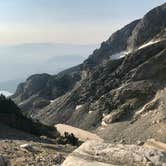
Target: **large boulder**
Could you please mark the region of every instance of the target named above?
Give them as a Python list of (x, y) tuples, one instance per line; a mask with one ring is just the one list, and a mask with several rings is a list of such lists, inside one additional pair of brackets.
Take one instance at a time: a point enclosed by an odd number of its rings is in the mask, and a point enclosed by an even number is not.
[(142, 165), (140, 166), (159, 165), (164, 166), (166, 163), (166, 152), (154, 149), (144, 147), (135, 145), (112, 144), (107, 144), (100, 141), (87, 141), (87, 142), (83, 144), (66, 158), (67, 159), (63, 162), (62, 166), (76, 166), (74, 165), (81, 166), (101, 166), (122, 165), (135, 166)]

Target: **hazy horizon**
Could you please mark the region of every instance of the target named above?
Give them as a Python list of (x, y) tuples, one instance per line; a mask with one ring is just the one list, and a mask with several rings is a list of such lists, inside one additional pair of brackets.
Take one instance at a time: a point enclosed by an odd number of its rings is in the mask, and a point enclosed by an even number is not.
[(87, 45), (59, 44), (37, 43), (30, 43), (24, 44), (26, 43), (22, 44), (19, 44), (7, 46), (0, 46), (0, 55), (1, 59), (0, 64), (0, 70), (1, 80), (0, 82), (5, 82), (11, 80), (17, 80), (15, 79), (21, 80), (25, 79), (32, 74), (40, 73), (44, 73), (55, 74), (65, 69), (83, 62), (93, 51), (98, 45)]

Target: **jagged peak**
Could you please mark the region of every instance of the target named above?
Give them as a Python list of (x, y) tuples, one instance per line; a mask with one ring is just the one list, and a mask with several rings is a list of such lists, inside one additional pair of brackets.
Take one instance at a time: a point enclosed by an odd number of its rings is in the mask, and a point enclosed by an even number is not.
[(151, 40), (158, 34), (162, 32), (166, 26), (166, 3), (164, 3), (164, 4), (157, 7), (151, 10), (146, 14), (144, 16), (135, 27), (133, 31), (131, 36), (128, 41), (128, 49), (133, 49), (137, 48), (143, 44)]

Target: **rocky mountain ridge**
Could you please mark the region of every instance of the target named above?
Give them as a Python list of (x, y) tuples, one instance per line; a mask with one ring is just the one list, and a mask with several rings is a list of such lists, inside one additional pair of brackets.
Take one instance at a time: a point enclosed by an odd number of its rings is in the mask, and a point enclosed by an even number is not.
[[(166, 4), (163, 4), (147, 13), (142, 19), (133, 22), (116, 32), (106, 41), (102, 43), (100, 48), (94, 51), (92, 55), (80, 65), (61, 73), (57, 76), (51, 76), (51, 83), (52, 81), (52, 77), (55, 77), (57, 81), (61, 80), (61, 75), (65, 79), (59, 82), (70, 86), (61, 89), (54, 80), (50, 90), (56, 89), (54, 95), (46, 94), (41, 92), (50, 92), (47, 87), (47, 80), (42, 87), (37, 88), (32, 94), (25, 88), (36, 84), (32, 82), (32, 77), (26, 81), (22, 92), (20, 86), (16, 93), (12, 98), (16, 101), (23, 110), (31, 114), (31, 116), (47, 124), (52, 125), (60, 123), (65, 123), (77, 127), (97, 132), (103, 137), (105, 137), (105, 133), (113, 133), (107, 137), (108, 141), (119, 141), (124, 139), (126, 142), (131, 143), (135, 142), (139, 139), (143, 140), (154, 137), (165, 142), (164, 130), (165, 128), (165, 110), (164, 93), (166, 84), (165, 79), (166, 63), (165, 59), (166, 51)], [(154, 133), (155, 129), (161, 127), (160, 133)], [(133, 139), (130, 139), (130, 134), (132, 130), (134, 134)], [(141, 131), (148, 126), (147, 133)], [(66, 77), (71, 78), (71, 82), (66, 80)], [(37, 84), (41, 84), (44, 82), (39, 80)], [(161, 95), (155, 100), (157, 94)], [(20, 98), (20, 96), (27, 96), (27, 97)]]

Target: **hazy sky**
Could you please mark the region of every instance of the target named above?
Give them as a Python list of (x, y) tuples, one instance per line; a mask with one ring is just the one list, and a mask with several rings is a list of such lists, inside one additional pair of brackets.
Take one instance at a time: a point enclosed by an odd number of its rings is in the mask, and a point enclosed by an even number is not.
[(7, 44), (31, 42), (45, 42), (68, 43), (78, 43), (80, 44), (99, 43), (103, 40), (105, 40), (109, 37), (112, 32), (133, 20), (141, 17), (149, 10), (156, 6), (161, 4), (165, 2), (165, 0), (0, 0), (0, 44)]

